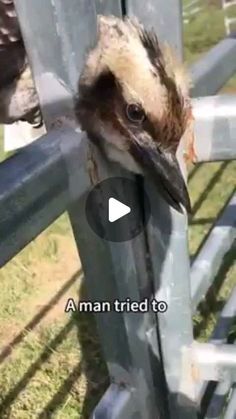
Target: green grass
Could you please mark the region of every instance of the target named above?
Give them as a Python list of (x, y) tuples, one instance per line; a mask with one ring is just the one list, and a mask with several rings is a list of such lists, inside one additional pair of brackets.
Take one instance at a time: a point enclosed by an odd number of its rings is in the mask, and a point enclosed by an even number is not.
[(224, 23), (222, 10), (217, 10), (214, 6), (208, 7), (206, 6), (206, 2), (199, 2), (203, 4), (201, 13), (191, 16), (189, 23), (184, 25), (185, 58), (188, 62), (192, 62), (222, 39), (225, 35)]
[[(1, 290), (0, 297), (0, 337), (1, 341), (0, 360), (0, 417), (13, 419), (44, 418), (71, 419), (76, 418), (86, 419), (108, 384), (105, 364), (102, 359), (93, 317), (87, 314), (68, 315), (63, 312), (67, 298), (72, 296), (81, 298), (85, 294), (80, 265), (67, 215), (64, 214), (22, 251), (0, 271)], [(219, 162), (196, 166), (189, 182), (189, 189), (195, 213), (189, 229), (189, 238), (190, 252), (192, 256), (197, 252), (203, 239), (208, 235), (212, 225), (212, 221), (220, 212), (235, 188), (236, 170), (236, 162), (224, 163)], [(226, 257), (216, 281), (217, 286), (207, 304), (201, 306), (198, 314), (195, 318), (195, 334), (198, 339), (205, 340), (212, 331), (219, 311), (236, 281), (235, 251), (233, 249)], [(205, 52), (223, 37), (222, 14), (212, 6), (207, 16), (205, 11), (187, 26), (184, 34), (186, 58), (191, 62)], [(236, 78), (232, 78), (223, 90), (229, 92), (236, 91)], [(0, 137), (0, 161), (5, 157), (1, 145)]]

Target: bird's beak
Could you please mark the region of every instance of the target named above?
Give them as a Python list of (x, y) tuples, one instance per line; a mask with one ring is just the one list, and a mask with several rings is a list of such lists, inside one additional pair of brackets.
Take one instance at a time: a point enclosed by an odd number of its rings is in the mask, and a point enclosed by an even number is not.
[(187, 188), (179, 164), (175, 155), (161, 151), (156, 148), (150, 148), (150, 147), (133, 143), (130, 150), (134, 157), (143, 168), (144, 172), (149, 173), (155, 182), (156, 179), (157, 186), (161, 194), (168, 204), (174, 208), (179, 212), (183, 212), (182, 206), (184, 206), (187, 212), (191, 213), (191, 204)]

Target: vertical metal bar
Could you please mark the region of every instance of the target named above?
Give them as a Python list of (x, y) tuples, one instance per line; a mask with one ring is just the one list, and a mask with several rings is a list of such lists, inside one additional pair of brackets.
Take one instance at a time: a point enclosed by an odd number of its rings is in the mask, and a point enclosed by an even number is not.
[(95, 0), (96, 8), (96, 12), (97, 14), (110, 15), (108, 14), (116, 15), (118, 16), (122, 14), (121, 2), (119, 1), (101, 0)]
[(205, 416), (204, 415), (204, 419), (219, 419), (224, 417), (223, 412), (227, 395), (229, 395), (230, 389), (232, 385), (231, 380), (225, 380), (218, 383), (214, 392), (213, 396), (211, 400)]
[(35, 80), (42, 108), (45, 123), (48, 128), (59, 124), (66, 119), (73, 120), (73, 103), (71, 98), (76, 89), (79, 74), (83, 64), (85, 52), (94, 41), (96, 37), (96, 23), (95, 6), (92, 0), (83, 0), (78, 2), (77, 0), (71, 0), (69, 7), (66, 2), (42, 0), (30, 2), (26, 0), (20, 1), (17, 0), (15, 3), (19, 17), (21, 21), (21, 28), (24, 38)]
[(190, 347), (193, 342), (192, 321), (191, 316), (190, 283), (190, 272), (187, 239), (187, 221), (185, 216), (176, 213), (169, 208), (159, 197), (156, 190), (156, 185), (151, 186), (147, 183), (146, 187), (149, 193), (153, 217), (148, 227), (148, 237), (155, 280), (155, 298), (159, 301), (165, 301), (168, 305), (167, 312), (158, 314), (159, 334), (167, 384), (169, 393), (170, 417), (174, 419), (188, 419), (196, 418), (196, 401), (195, 384), (190, 365), (185, 358), (185, 348)]
[[(221, 311), (219, 319), (211, 337), (209, 341), (211, 343), (222, 344), (226, 343), (229, 331), (235, 319), (236, 313), (236, 286), (233, 290), (222, 311)], [(218, 384), (218, 387), (210, 403), (210, 405), (214, 411), (219, 409), (220, 405), (224, 405), (224, 396), (226, 397), (227, 393), (231, 386), (231, 382), (223, 382)], [(208, 382), (204, 380), (199, 386), (198, 391), (198, 403), (200, 407), (201, 401), (207, 388)]]
[[(65, 122), (65, 115), (73, 121), (73, 104), (72, 99), (83, 60), (84, 51), (94, 40), (96, 29), (96, 4), (90, 0), (65, 2), (61, 0), (44, 0), (40, 3), (27, 0), (15, 0), (40, 97), (41, 105), (48, 130), (60, 120), (61, 125)], [(95, 316), (112, 383), (127, 390), (122, 398), (122, 411), (126, 411), (123, 403), (132, 401), (134, 409), (131, 416), (144, 419), (167, 418), (159, 382), (161, 374), (156, 333), (155, 316), (153, 312), (145, 313), (117, 313), (112, 311), (105, 313), (99, 313)], [(150, 280), (146, 260), (146, 246), (144, 234), (129, 242), (113, 243), (98, 238), (89, 226), (85, 214), (86, 192), (82, 198), (72, 203), (69, 213), (85, 276), (88, 294), (91, 300), (112, 302), (116, 299), (124, 300), (129, 296), (131, 300), (140, 301), (145, 297), (150, 297)], [(96, 148), (91, 146), (91, 152), (96, 163), (98, 181), (113, 176), (130, 176), (117, 166), (108, 164), (102, 157)], [(67, 166), (71, 196), (76, 197), (76, 162), (73, 155), (65, 152), (65, 161)], [(100, 416), (105, 417), (105, 412), (110, 419), (109, 401), (102, 405), (103, 410)], [(105, 1), (100, 7), (100, 12), (109, 4)], [(62, 143), (62, 151), (66, 148), (66, 143)], [(118, 404), (121, 399), (119, 391)]]
[(224, 419), (235, 419), (236, 415), (236, 390), (235, 385), (232, 390), (231, 396), (227, 407), (224, 415)]
[[(190, 274), (187, 237), (187, 219), (185, 215), (178, 214), (164, 203), (158, 194), (157, 187), (150, 179), (145, 185), (148, 192), (152, 210), (152, 219), (148, 226), (147, 236), (154, 276), (155, 298), (159, 301), (166, 301), (168, 305), (167, 312), (158, 314), (159, 336), (169, 397), (170, 417), (174, 419), (193, 419), (197, 418), (196, 409), (196, 402), (195, 385), (190, 366), (184, 359), (184, 350), (193, 343), (192, 319), (190, 292)], [(130, 15), (135, 14), (148, 27), (153, 26), (162, 41), (166, 41), (176, 48), (180, 56), (182, 56), (182, 28), (181, 5), (179, 1), (151, 0), (145, 1), (145, 8), (142, 3), (136, 0), (127, 0), (127, 11)]]
[(182, 22), (182, 4), (181, 0), (146, 0), (145, 5), (139, 0), (126, 0), (126, 8), (127, 14), (131, 16), (133, 15), (139, 18), (147, 28), (153, 28), (162, 42), (169, 42), (176, 51), (179, 57), (183, 58), (182, 26), (183, 25), (179, 23)]
[(191, 268), (191, 286), (192, 306), (193, 314), (196, 310), (198, 305), (211, 285), (220, 267), (220, 265), (224, 256), (230, 249), (235, 239), (236, 235), (236, 194), (234, 194), (227, 205), (222, 214), (216, 222), (210, 234), (195, 260), (194, 261)]
[(204, 380), (220, 381), (224, 379), (230, 379), (234, 382), (236, 382), (236, 346), (233, 344), (223, 344), (203, 343), (195, 342), (192, 348), (192, 352), (193, 362), (195, 366), (198, 373), (199, 380), (203, 379)]
[[(123, 386), (130, 391), (129, 403), (131, 398), (135, 407), (137, 418), (150, 419), (154, 417), (166, 418), (165, 412), (161, 398), (162, 393), (155, 381), (155, 377), (160, 377), (160, 368), (158, 364), (158, 351), (156, 334), (155, 319), (153, 313), (122, 313), (111, 312), (97, 314), (98, 327), (112, 382), (119, 386)], [(144, 237), (142, 234), (129, 242), (119, 243), (112, 243), (97, 237), (89, 228), (82, 205), (84, 205), (84, 200), (74, 205), (70, 211), (72, 225), (79, 248), (81, 258), (91, 300), (104, 301), (113, 301), (117, 298), (122, 302), (128, 297), (133, 301), (141, 301), (144, 297), (151, 298), (148, 272), (145, 259), (146, 250)], [(96, 159), (100, 180), (112, 176), (121, 176), (128, 175), (112, 166), (109, 171), (104, 160), (102, 164), (102, 157)], [(107, 408), (105, 404), (103, 413), (105, 414)]]
[[(227, 338), (229, 330), (235, 319), (236, 311), (236, 286), (232, 292), (222, 311), (221, 312), (220, 317), (214, 330), (211, 338), (209, 342), (219, 344), (223, 344), (227, 342)], [(227, 379), (218, 383), (216, 388), (210, 401), (205, 419), (217, 419), (221, 417), (226, 398), (230, 390), (232, 384), (231, 380)], [(207, 388), (208, 382), (205, 381), (200, 384), (198, 391), (198, 395), (199, 405), (200, 406), (203, 396)]]

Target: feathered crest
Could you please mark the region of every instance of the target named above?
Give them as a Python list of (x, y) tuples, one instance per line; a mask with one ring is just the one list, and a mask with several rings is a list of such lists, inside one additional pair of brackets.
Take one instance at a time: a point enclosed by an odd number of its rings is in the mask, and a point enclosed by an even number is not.
[(152, 31), (148, 31), (144, 29), (139, 29), (139, 33), (140, 39), (143, 45), (147, 52), (149, 58), (153, 66), (158, 68), (159, 70), (160, 64), (162, 68), (163, 66), (164, 68), (163, 54), (156, 34), (155, 34), (153, 30)]

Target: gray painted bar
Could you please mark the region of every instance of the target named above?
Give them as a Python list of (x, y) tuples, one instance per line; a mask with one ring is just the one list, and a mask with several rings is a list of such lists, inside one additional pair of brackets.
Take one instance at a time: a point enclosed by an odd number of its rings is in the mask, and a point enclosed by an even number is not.
[(193, 83), (192, 96), (206, 96), (215, 94), (229, 79), (236, 72), (236, 62), (235, 58), (236, 54), (236, 39), (226, 38), (220, 42), (195, 63), (191, 67), (191, 71)]
[(78, 190), (81, 196), (88, 186), (88, 176), (85, 164), (85, 160), (87, 144), (82, 140), (82, 136), (71, 129), (55, 130), (51, 132), (3, 162), (0, 166), (0, 212), (1, 216), (0, 221), (0, 266), (2, 266), (16, 254), (67, 209), (71, 199), (69, 192), (69, 182), (65, 157), (62, 153), (62, 144), (66, 142), (67, 146), (67, 152), (75, 157), (79, 183), (77, 180)]

